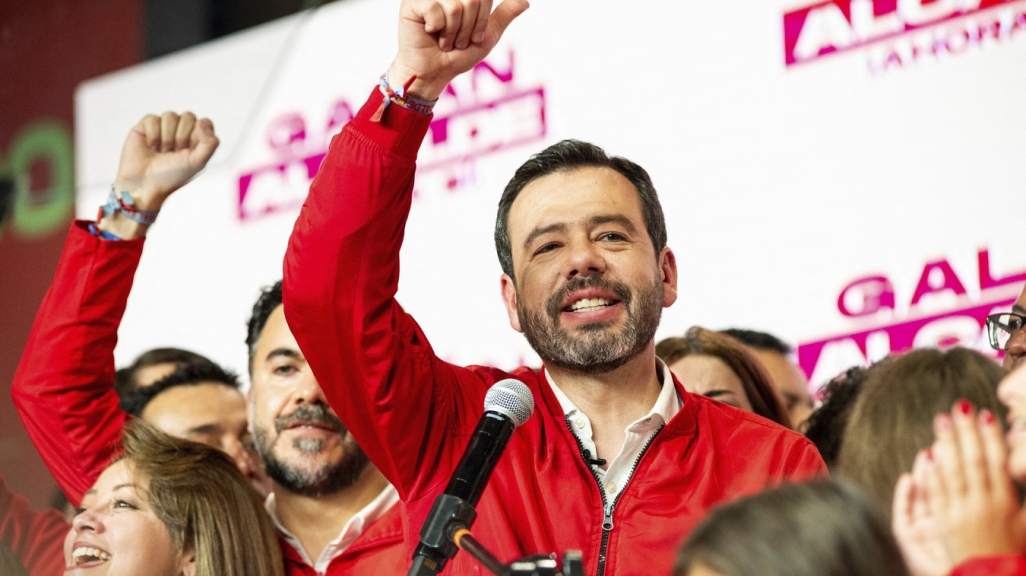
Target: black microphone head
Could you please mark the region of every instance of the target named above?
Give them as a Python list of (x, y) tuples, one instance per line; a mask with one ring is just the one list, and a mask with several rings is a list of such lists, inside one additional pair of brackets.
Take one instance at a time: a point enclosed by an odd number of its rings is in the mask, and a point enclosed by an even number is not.
[(518, 427), (528, 420), (533, 412), (535, 406), (531, 390), (522, 382), (512, 377), (495, 383), (486, 394), (484, 402), (484, 410), (500, 413), (509, 417), (514, 422), (514, 427)]

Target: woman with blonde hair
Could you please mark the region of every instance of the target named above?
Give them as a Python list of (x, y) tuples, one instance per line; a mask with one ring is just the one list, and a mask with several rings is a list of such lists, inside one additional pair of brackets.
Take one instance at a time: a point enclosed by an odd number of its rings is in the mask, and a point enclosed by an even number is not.
[(133, 421), (126, 427), (122, 455), (106, 469), (85, 496), (64, 542), (66, 573), (89, 574), (91, 569), (98, 568), (107, 576), (281, 576), (283, 572), (281, 553), (274, 527), (259, 497), (231, 459), (221, 451), (202, 444), (171, 437), (139, 421)]

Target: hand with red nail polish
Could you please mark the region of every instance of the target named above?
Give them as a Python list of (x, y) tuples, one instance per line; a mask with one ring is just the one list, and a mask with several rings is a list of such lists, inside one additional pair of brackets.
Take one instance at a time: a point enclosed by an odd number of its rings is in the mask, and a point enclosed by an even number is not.
[[(1007, 452), (1001, 425), (990, 410), (979, 411), (968, 401), (960, 400), (954, 403), (951, 414), (939, 414), (934, 421), (935, 443), (918, 457), (913, 475), (899, 483), (900, 494), (895, 497), (894, 530), (910, 563), (928, 549), (936, 553), (936, 543), (940, 542), (952, 566), (956, 566), (970, 559), (1026, 552), (1026, 515), (1020, 507), (1015, 486), (1008, 471)], [(923, 535), (931, 532), (936, 535), (932, 540)], [(924, 575), (930, 573), (913, 570), (915, 574)], [(918, 498), (918, 515), (913, 513)]]

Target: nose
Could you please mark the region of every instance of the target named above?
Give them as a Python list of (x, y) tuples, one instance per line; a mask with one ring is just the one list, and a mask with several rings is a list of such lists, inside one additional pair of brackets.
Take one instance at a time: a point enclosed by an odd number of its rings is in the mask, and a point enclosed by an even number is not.
[(327, 400), (318, 382), (311, 372), (307, 370), (297, 380), (293, 396), (296, 403), (321, 403), (327, 405)]
[(103, 524), (95, 508), (88, 508), (80, 513), (76, 514), (72, 522), (72, 528), (75, 532), (80, 533), (87, 530), (97, 533), (103, 533)]
[(1006, 345), (1005, 356), (1003, 363), (1006, 368), (1011, 368), (1019, 364), (1026, 356), (1026, 329), (1020, 329), (1012, 334)]
[(585, 237), (573, 241), (569, 247), (569, 257), (566, 265), (565, 278), (570, 279), (576, 277), (588, 277), (593, 274), (601, 274), (605, 272), (606, 264), (603, 255), (590, 239)]

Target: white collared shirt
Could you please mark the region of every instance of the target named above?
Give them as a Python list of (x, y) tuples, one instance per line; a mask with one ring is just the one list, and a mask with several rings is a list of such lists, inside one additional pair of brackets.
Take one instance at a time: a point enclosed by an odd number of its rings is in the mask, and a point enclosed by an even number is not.
[[(591, 466), (604, 490), (607, 510), (630, 479), (636, 464), (647, 444), (661, 426), (665, 425), (682, 408), (682, 402), (678, 395), (668, 368), (661, 360), (657, 360), (661, 370), (661, 390), (654, 405), (647, 415), (637, 420), (625, 428), (626, 437), (620, 452), (610, 461), (607, 469), (603, 470), (596, 465)], [(597, 458), (597, 452), (593, 437), (593, 432), (589, 418), (571, 401), (555, 383), (546, 369), (546, 378), (561, 406), (573, 432), (580, 442), (583, 449), (589, 451), (593, 459)]]
[(282, 525), (276, 510), (276, 502), (273, 491), (265, 500), (265, 508), (281, 536), (300, 554), (305, 563), (313, 567), (318, 574), (325, 574), (330, 563), (333, 559), (343, 553), (364, 531), (371, 524), (382, 516), (400, 500), (395, 488), (389, 484), (386, 489), (367, 505), (354, 515), (343, 527), (338, 537), (326, 546), (315, 563), (311, 561), (309, 556), (298, 539)]

